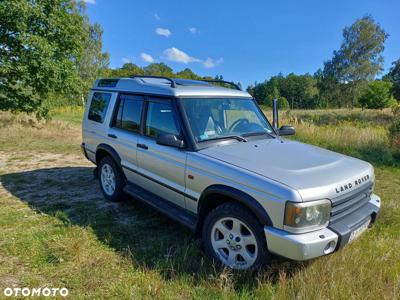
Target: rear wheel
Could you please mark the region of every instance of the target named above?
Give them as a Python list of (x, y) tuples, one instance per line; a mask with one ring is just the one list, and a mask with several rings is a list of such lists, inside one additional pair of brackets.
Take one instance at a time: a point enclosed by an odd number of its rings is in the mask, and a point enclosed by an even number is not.
[(99, 164), (98, 169), (98, 176), (101, 190), (103, 194), (106, 199), (111, 201), (116, 202), (121, 200), (123, 194), (122, 190), (124, 185), (123, 177), (119, 169), (114, 161), (111, 157), (107, 156), (102, 158)]
[(205, 248), (208, 254), (223, 265), (235, 269), (256, 269), (260, 268), (270, 261), (270, 255), (267, 248), (263, 227), (246, 207), (237, 203), (225, 203), (212, 210), (206, 218), (204, 223), (202, 236)]

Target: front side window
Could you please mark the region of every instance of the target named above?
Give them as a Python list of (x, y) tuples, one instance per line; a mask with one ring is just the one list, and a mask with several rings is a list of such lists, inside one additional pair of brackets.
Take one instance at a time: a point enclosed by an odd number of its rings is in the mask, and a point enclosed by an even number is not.
[(252, 99), (248, 98), (235, 98), (231, 99), (225, 98), (207, 98), (205, 99), (197, 98), (181, 100), (190, 126), (196, 141), (199, 142), (227, 137), (234, 135), (247, 136), (261, 134), (272, 134), (273, 130), (268, 122)]
[(111, 97), (111, 93), (105, 93), (95, 92), (93, 95), (88, 114), (88, 119), (99, 123), (103, 123), (107, 110), (109, 102)]
[(123, 129), (134, 132), (140, 132), (140, 127), (141, 115), (143, 104), (143, 97), (134, 95), (121, 95), (120, 98), (118, 110), (114, 124), (115, 127)]
[(146, 135), (151, 137), (156, 138), (161, 134), (170, 134), (179, 135), (179, 132), (177, 124), (171, 104), (168, 102), (149, 102), (148, 107), (146, 121)]

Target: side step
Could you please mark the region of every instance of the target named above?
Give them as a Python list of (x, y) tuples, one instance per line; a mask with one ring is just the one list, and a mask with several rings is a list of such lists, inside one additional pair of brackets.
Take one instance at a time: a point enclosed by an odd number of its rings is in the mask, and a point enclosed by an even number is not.
[(179, 222), (194, 231), (196, 229), (197, 219), (196, 215), (189, 211), (174, 204), (169, 201), (162, 198), (135, 185), (129, 183), (124, 187), (123, 191), (127, 194), (149, 205), (164, 214), (168, 217), (174, 220)]

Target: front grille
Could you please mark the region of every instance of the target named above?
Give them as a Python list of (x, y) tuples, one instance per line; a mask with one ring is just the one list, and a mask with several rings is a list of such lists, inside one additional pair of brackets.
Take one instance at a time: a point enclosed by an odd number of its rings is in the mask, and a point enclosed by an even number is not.
[(339, 221), (348, 215), (352, 213), (360, 208), (366, 204), (370, 200), (371, 192), (372, 194), (373, 182), (368, 184), (350, 192), (332, 199), (331, 198), (332, 206), (330, 217), (330, 223), (334, 223)]

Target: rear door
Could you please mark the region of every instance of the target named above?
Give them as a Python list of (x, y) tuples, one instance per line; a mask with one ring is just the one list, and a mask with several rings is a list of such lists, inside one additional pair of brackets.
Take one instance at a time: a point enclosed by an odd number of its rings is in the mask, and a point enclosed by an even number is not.
[(171, 99), (156, 98), (154, 97), (148, 99), (145, 117), (144, 130), (144, 134), (138, 138), (137, 156), (138, 164), (138, 173), (142, 175), (138, 180), (140, 181), (139, 185), (159, 196), (166, 199), (171, 202), (185, 208), (185, 199), (184, 195), (185, 187), (185, 175), (186, 151), (181, 149), (157, 144), (156, 139), (160, 133), (170, 133), (181, 137), (181, 132), (176, 112)]
[(90, 100), (87, 104), (83, 120), (82, 133), (83, 137), (83, 141), (89, 157), (93, 161), (95, 161), (95, 154), (98, 144), (102, 143), (106, 138), (106, 134), (108, 126), (110, 120), (108, 111), (113, 107), (113, 101), (115, 101), (116, 93), (107, 92), (93, 91), (90, 96)]
[(134, 172), (137, 168), (137, 152), (136, 145), (137, 145), (140, 132), (141, 117), (144, 104), (144, 97), (140, 95), (120, 94), (116, 104), (112, 121), (108, 133), (109, 142), (118, 153), (121, 159), (121, 164), (128, 181), (135, 181), (136, 177)]

